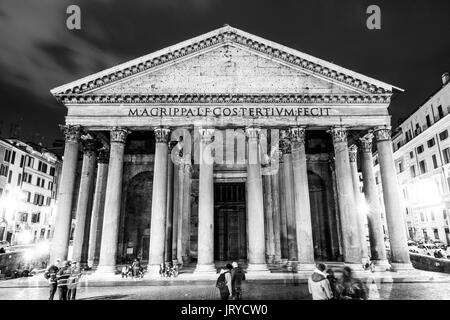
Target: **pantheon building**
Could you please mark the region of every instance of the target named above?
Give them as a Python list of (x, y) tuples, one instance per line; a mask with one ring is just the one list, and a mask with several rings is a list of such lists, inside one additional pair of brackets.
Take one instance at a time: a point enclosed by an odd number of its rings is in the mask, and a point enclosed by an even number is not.
[[(122, 264), (137, 257), (147, 266), (149, 276), (157, 273), (162, 263), (175, 263), (198, 275), (213, 273), (227, 261), (239, 261), (249, 273), (266, 273), (284, 268), (294, 272), (309, 272), (317, 261), (321, 261), (353, 265), (358, 270), (369, 257), (380, 270), (411, 268), (408, 251), (403, 207), (396, 176), (391, 145), (389, 105), (392, 95), (402, 89), (226, 25), (221, 28), (75, 81), (51, 90), (56, 99), (67, 108), (64, 129), (65, 148), (51, 258), (70, 259), (94, 266), (98, 274), (112, 273)], [(384, 199), (379, 199), (374, 178), (372, 152), (376, 149), (378, 153)], [(382, 205), (386, 211), (390, 249), (386, 251), (381, 219)], [(72, 257), (68, 257), (69, 241), (73, 237)]]

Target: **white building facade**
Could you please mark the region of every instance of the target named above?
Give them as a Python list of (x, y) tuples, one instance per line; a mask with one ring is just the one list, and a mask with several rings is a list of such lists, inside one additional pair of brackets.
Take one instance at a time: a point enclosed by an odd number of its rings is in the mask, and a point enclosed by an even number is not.
[(32, 146), (16, 139), (0, 139), (0, 239), (9, 241), (13, 245), (27, 244), (34, 243), (51, 238), (54, 224), (54, 215), (56, 208), (56, 202), (57, 184), (62, 163), (55, 155), (38, 146)]
[[(450, 244), (450, 233), (449, 229), (450, 219), (450, 140), (449, 136), (450, 128), (450, 95), (449, 74), (445, 73), (442, 77), (442, 87), (429, 97), (422, 105), (400, 124), (392, 138), (395, 164), (398, 179), (403, 197), (404, 205), (406, 209), (404, 213), (408, 237), (412, 240), (429, 242), (439, 240), (446, 244)], [(379, 166), (376, 154), (374, 160), (376, 180), (382, 198), (382, 191)], [(387, 228), (383, 227), (386, 235)]]

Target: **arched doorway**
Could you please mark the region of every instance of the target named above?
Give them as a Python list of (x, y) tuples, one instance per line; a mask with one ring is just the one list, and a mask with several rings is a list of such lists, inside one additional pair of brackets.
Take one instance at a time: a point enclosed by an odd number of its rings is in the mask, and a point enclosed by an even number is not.
[(149, 242), (151, 217), (152, 195), (152, 185), (153, 175), (149, 170), (135, 175), (130, 181), (126, 190), (125, 215), (123, 246), (124, 246), (122, 260), (129, 261), (134, 258), (138, 257), (144, 262), (148, 261), (149, 253)]

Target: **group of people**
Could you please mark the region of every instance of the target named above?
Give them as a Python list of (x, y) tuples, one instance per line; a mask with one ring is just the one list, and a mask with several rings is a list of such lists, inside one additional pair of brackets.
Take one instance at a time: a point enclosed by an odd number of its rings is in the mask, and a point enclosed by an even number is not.
[(133, 263), (130, 265), (126, 264), (122, 267), (121, 272), (121, 274), (122, 278), (126, 278), (130, 277), (134, 279), (135, 280), (144, 278), (143, 277), (143, 267), (142, 267), (139, 259), (134, 259)]
[(308, 288), (313, 300), (329, 300), (333, 299), (344, 300), (366, 300), (367, 298), (366, 289), (361, 281), (353, 276), (353, 270), (347, 266), (344, 267), (342, 273), (342, 278), (338, 280), (335, 276), (334, 271), (331, 269), (326, 270), (325, 264), (319, 263), (311, 276), (308, 280)]
[(76, 298), (77, 287), (81, 276), (81, 270), (79, 264), (75, 261), (63, 261), (62, 264), (60, 259), (56, 259), (55, 263), (46, 269), (44, 276), (49, 282), (49, 300), (53, 300), (57, 289), (59, 293), (59, 300), (75, 300)]
[(178, 266), (176, 263), (174, 266), (170, 263), (164, 264), (163, 262), (160, 266), (159, 275), (163, 278), (177, 277), (178, 275)]
[(226, 267), (220, 270), (220, 274), (216, 282), (216, 286), (219, 290), (221, 300), (230, 300), (228, 299), (237, 300), (242, 300), (242, 281), (245, 280), (245, 274), (243, 270), (239, 266), (237, 262), (233, 262), (232, 264), (227, 264)]

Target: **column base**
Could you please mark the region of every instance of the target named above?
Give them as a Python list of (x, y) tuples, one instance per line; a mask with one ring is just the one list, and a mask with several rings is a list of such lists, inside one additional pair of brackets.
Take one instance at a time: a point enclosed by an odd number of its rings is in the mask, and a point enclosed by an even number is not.
[(315, 270), (316, 266), (314, 263), (298, 263), (297, 266), (297, 272), (298, 274), (307, 275), (311, 275), (314, 270)]
[(259, 264), (249, 263), (246, 271), (247, 271), (248, 274), (270, 274), (270, 270), (268, 269), (267, 264), (263, 263)]
[(159, 272), (161, 267), (159, 264), (154, 264), (150, 265), (150, 263), (147, 267), (147, 271), (144, 275), (144, 278), (150, 278), (154, 279), (155, 278), (159, 278), (161, 277)]
[(415, 270), (411, 263), (397, 263), (391, 262), (391, 266), (390, 271), (396, 271), (394, 272), (403, 271), (411, 271)]
[(382, 259), (384, 260), (372, 260), (373, 263), (375, 268), (373, 269), (377, 272), (381, 272), (386, 271), (391, 269), (391, 265), (389, 263), (387, 259)]
[(115, 276), (116, 274), (116, 266), (97, 266), (97, 268), (95, 271), (90, 277), (95, 278), (111, 278)]
[(214, 264), (197, 264), (195, 271), (194, 269), (194, 274), (199, 275), (215, 275), (218, 273)]

